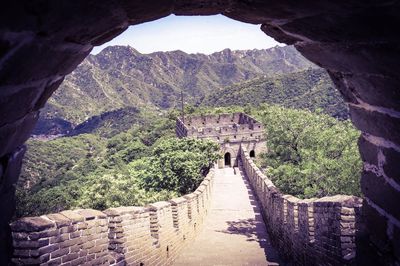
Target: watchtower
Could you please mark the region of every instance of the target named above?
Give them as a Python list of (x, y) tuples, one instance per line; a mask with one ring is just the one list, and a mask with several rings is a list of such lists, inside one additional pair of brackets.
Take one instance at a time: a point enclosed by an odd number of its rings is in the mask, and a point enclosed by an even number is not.
[(250, 116), (241, 112), (236, 113), (211, 115), (189, 116), (185, 116), (184, 123), (180, 117), (176, 122), (176, 135), (179, 137), (191, 137), (201, 139), (210, 139), (219, 143), (221, 151), (225, 157), (217, 162), (219, 167), (232, 166), (237, 166), (238, 162), (239, 152), (241, 143), (246, 147), (252, 157), (256, 157), (262, 152), (266, 151), (266, 145), (264, 137), (264, 130), (262, 124)]

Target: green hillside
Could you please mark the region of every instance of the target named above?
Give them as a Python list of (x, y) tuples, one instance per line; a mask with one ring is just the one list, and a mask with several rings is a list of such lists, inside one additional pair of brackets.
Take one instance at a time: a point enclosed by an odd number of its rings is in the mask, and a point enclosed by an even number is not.
[(41, 113), (41, 119), (48, 119), (59, 118), (70, 122), (74, 125), (81, 123), (93, 116), (129, 106), (140, 108), (167, 109), (176, 106), (179, 102), (179, 97), (182, 90), (189, 104), (199, 104), (205, 96), (216, 89), (264, 75), (270, 76), (297, 71), (316, 66), (304, 58), (291, 46), (279, 47), (263, 50), (254, 50), (232, 51), (228, 49), (210, 55), (200, 54), (188, 54), (181, 51), (163, 52), (157, 52), (149, 54), (142, 54), (128, 46), (113, 46), (106, 48), (97, 55), (89, 55), (71, 74), (67, 76), (58, 90), (54, 93)]
[[(97, 134), (82, 134), (71, 137), (64, 137), (48, 141), (31, 140), (27, 142), (28, 150), (24, 160), (23, 168), (17, 189), (17, 210), (16, 217), (38, 215), (74, 208), (86, 208), (105, 209), (111, 207), (135, 205), (141, 205), (151, 202), (168, 199), (189, 193), (197, 187), (209, 168), (218, 157), (218, 144), (207, 141), (184, 139), (177, 139), (174, 134), (175, 118), (174, 114), (157, 117), (148, 116), (143, 123), (134, 124), (129, 130), (121, 131), (113, 136), (104, 137)], [(108, 132), (103, 127), (108, 127), (103, 124), (97, 128), (97, 132)], [(123, 125), (123, 120), (117, 120)], [(127, 117), (133, 115), (125, 113)]]
[(303, 71), (279, 75), (272, 77), (264, 77), (254, 79), (216, 90), (205, 98), (202, 104), (208, 106), (215, 106), (246, 105), (257, 106), (263, 103), (271, 104), (275, 104), (295, 109), (306, 109), (314, 112), (319, 111), (340, 119), (348, 119), (348, 110), (340, 94), (335, 88), (328, 74), (322, 69), (310, 69), (312, 68)]

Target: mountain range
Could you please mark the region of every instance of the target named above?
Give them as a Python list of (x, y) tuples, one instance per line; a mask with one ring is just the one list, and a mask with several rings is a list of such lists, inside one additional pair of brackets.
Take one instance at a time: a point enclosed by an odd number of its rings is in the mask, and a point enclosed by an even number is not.
[[(307, 60), (292, 46), (277, 47), (260, 50), (243, 50), (233, 51), (228, 49), (208, 55), (204, 54), (188, 54), (182, 51), (160, 52), (142, 54), (130, 46), (109, 46), (96, 55), (90, 55), (70, 74), (65, 79), (61, 86), (52, 96), (41, 113), (41, 117), (33, 134), (66, 134), (78, 125), (95, 116), (98, 122), (103, 113), (108, 113), (129, 108), (153, 110), (168, 109), (179, 106), (182, 92), (185, 103), (192, 105), (256, 104), (262, 102), (290, 105), (295, 97), (295, 103), (303, 102), (303, 105), (313, 105), (313, 94), (324, 101), (326, 97), (341, 100), (326, 72)], [(335, 116), (335, 112), (327, 112)], [(104, 115), (108, 118), (113, 116)]]
[(341, 96), (334, 86), (327, 72), (323, 69), (308, 68), (310, 69), (297, 72), (283, 74), (279, 74), (273, 77), (262, 77), (218, 89), (206, 96), (202, 103), (203, 105), (216, 107), (220, 106), (241, 105), (250, 105), (257, 106), (263, 103), (278, 105), (290, 108), (299, 109), (307, 109), (314, 112), (320, 111), (342, 120), (348, 118), (348, 109)]

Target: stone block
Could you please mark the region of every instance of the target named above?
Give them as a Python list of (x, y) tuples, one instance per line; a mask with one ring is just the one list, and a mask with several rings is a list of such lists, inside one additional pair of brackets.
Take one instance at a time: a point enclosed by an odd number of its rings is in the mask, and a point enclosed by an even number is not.
[(49, 254), (54, 251), (58, 250), (60, 247), (60, 245), (58, 244), (49, 244), (51, 245), (44, 246), (38, 249), (39, 255), (48, 254)]
[(382, 152), (385, 158), (385, 161), (383, 165), (383, 169), (386, 175), (396, 181), (399, 185), (400, 187), (400, 169), (399, 165), (400, 159), (400, 152), (392, 148), (382, 148)]
[(76, 259), (75, 259), (71, 261), (70, 260), (70, 265), (73, 266), (85, 265), (86, 259), (85, 257), (81, 257)]
[(13, 258), (12, 260), (13, 264), (18, 265), (40, 265), (40, 258), (35, 258), (30, 257), (26, 258)]
[(146, 206), (148, 209), (154, 211), (159, 210), (170, 207), (171, 205), (172, 204), (166, 201), (159, 201), (154, 203), (153, 203)]
[(183, 197), (178, 197), (180, 198), (175, 198), (168, 201), (170, 202), (172, 206), (175, 206), (186, 203), (187, 201), (187, 199)]
[(110, 208), (104, 211), (105, 214), (110, 217), (118, 216), (126, 214), (139, 214), (144, 212), (146, 208), (142, 207), (130, 206), (128, 207), (124, 207)]
[(78, 258), (79, 256), (79, 254), (77, 253), (70, 253), (62, 257), (62, 263), (65, 263)]
[(376, 210), (365, 201), (362, 208), (363, 215), (365, 216), (365, 224), (368, 229), (368, 234), (370, 241), (376, 245), (380, 250), (385, 251), (389, 249), (389, 241), (387, 233), (387, 219), (383, 216)]
[(361, 157), (363, 161), (373, 165), (378, 165), (378, 157), (379, 147), (378, 147), (367, 140), (366, 140), (364, 135), (360, 135), (358, 142), (358, 145)]
[(77, 226), (75, 225), (68, 225), (70, 226), (65, 226), (60, 228), (59, 230), (61, 234), (74, 232), (75, 231), (77, 230)]
[(341, 76), (345, 85), (345, 90), (350, 91), (359, 99), (373, 106), (383, 107), (394, 110), (398, 110), (398, 103), (400, 100), (400, 93), (398, 89), (398, 78), (385, 75), (356, 75), (353, 73), (341, 73)]
[(74, 223), (83, 222), (85, 219), (85, 217), (79, 214), (75, 211), (69, 210), (65, 210), (67, 211), (63, 211), (60, 213), (72, 221), (72, 223)]
[(69, 248), (61, 248), (63, 249), (59, 249), (50, 253), (50, 256), (51, 260), (56, 259), (54, 258), (59, 258), (69, 253)]
[(67, 217), (60, 213), (55, 213), (53, 214), (49, 214), (45, 215), (46, 217), (55, 223), (58, 228), (66, 226), (71, 224), (71, 220)]
[[(393, 117), (386, 114), (380, 112), (367, 110), (358, 106), (353, 105), (349, 107), (350, 113), (351, 118), (355, 126), (362, 131), (370, 134), (376, 136), (386, 139), (395, 143), (400, 146), (400, 134), (393, 134), (393, 132), (399, 131), (400, 125), (400, 118)], [(377, 120), (380, 123), (376, 123)]]
[(14, 250), (13, 254), (15, 258), (26, 258), (30, 257), (30, 249), (14, 249)]
[(69, 234), (69, 238), (71, 239), (76, 238), (81, 236), (81, 231), (74, 231), (76, 232), (72, 232)]
[(55, 223), (52, 221), (48, 219), (41, 217), (26, 217), (18, 220), (14, 222), (10, 225), (13, 232), (36, 232), (45, 230), (53, 228), (55, 228)]
[(85, 218), (86, 222), (88, 220), (92, 220), (96, 218), (103, 219), (107, 218), (106, 214), (100, 211), (91, 209), (80, 209), (82, 210), (77, 210), (77, 213), (81, 215)]
[(367, 171), (363, 171), (361, 179), (361, 185), (362, 191), (365, 196), (376, 204), (381, 208), (393, 216), (400, 221), (400, 209), (398, 206), (398, 202), (400, 202), (400, 193), (387, 182), (385, 180), (382, 176), (378, 176), (371, 172)]

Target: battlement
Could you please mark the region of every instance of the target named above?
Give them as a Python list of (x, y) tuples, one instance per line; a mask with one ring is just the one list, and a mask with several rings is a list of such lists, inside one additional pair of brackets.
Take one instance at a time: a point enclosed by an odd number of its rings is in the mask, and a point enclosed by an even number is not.
[(341, 195), (320, 198), (300, 199), (291, 195), (284, 194), (275, 186), (270, 178), (262, 173), (250, 156), (246, 147), (242, 146), (240, 152), (242, 167), (260, 203), (262, 214), (273, 244), (280, 252), (281, 256), (296, 265), (354, 265), (356, 252), (356, 233), (362, 226), (362, 218), (361, 213), (362, 199), (355, 196)]
[(68, 210), (36, 217), (25, 217), (13, 222), (11, 226), (14, 251), (12, 261), (14, 265), (171, 265), (185, 245), (192, 242), (194, 238), (201, 229), (204, 220), (210, 208), (212, 187), (214, 183), (215, 168), (212, 168), (196, 190), (192, 193), (166, 201), (155, 202), (146, 206), (132, 206), (111, 208), (104, 211), (89, 209)]
[(263, 134), (264, 130), (262, 124), (250, 116), (244, 113), (234, 113), (232, 114), (226, 114), (208, 115), (181, 117), (177, 119), (176, 128), (176, 133), (178, 137), (185, 137), (206, 138), (214, 140), (220, 143), (227, 142), (258, 141), (263, 140)]
[(251, 153), (254, 158), (259, 154), (266, 151), (266, 144), (264, 140), (264, 129), (262, 124), (252, 117), (242, 112), (226, 114), (205, 115), (182, 117), (178, 118), (176, 122), (176, 135), (181, 138), (184, 137), (189, 137), (201, 139), (210, 139), (220, 144), (220, 148), (224, 158), (218, 161), (218, 167), (231, 166), (237, 166), (239, 155), (240, 145), (244, 145)]

